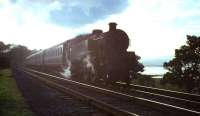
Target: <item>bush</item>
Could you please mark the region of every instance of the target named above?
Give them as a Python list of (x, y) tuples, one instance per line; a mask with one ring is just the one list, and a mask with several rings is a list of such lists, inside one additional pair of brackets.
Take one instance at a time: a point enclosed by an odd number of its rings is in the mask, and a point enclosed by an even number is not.
[(150, 75), (146, 75), (138, 74), (137, 76), (133, 81), (134, 84), (137, 84), (146, 86), (150, 86), (154, 87), (155, 85), (155, 81)]

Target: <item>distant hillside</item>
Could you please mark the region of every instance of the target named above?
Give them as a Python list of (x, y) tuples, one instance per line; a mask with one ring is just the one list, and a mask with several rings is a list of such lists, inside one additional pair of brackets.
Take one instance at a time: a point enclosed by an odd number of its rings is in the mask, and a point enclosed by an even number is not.
[(164, 62), (167, 62), (173, 58), (171, 57), (160, 57), (162, 58), (148, 59), (141, 59), (141, 61), (144, 65), (145, 66), (161, 66), (162, 67)]

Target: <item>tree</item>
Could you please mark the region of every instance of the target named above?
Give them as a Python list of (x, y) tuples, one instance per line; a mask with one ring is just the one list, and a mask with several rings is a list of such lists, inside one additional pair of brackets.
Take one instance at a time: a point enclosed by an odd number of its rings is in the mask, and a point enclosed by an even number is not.
[(17, 45), (19, 46), (15, 46), (15, 47), (11, 49), (10, 53), (11, 61), (11, 65), (14, 66), (18, 66), (22, 65), (27, 55), (28, 56), (29, 55), (31, 51), (26, 47), (25, 46)]
[(25, 59), (25, 57), (29, 55), (31, 51), (24, 46), (11, 44), (7, 44), (7, 45), (2, 42), (0, 42), (0, 68), (7, 68), (11, 65), (10, 64), (13, 66), (18, 66), (22, 64)]
[(2, 42), (0, 42), (0, 70), (1, 68), (5, 68), (9, 67), (9, 63), (10, 59), (9, 58), (9, 50), (8, 49), (10, 48), (10, 44), (6, 45)]
[(6, 45), (4, 43), (0, 41), (0, 52), (2, 52), (5, 48), (6, 50)]
[(166, 73), (163, 78), (164, 82), (168, 82), (174, 84), (176, 84), (182, 87), (184, 87), (190, 92), (195, 89), (200, 89), (200, 37), (187, 35), (187, 41), (186, 45), (181, 46), (180, 48), (175, 50), (175, 58), (168, 62), (165, 62), (163, 66), (170, 72), (168, 72)]

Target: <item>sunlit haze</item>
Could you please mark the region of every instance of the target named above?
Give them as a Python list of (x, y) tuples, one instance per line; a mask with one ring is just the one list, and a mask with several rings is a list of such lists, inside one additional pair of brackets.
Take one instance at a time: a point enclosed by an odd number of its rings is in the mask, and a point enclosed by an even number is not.
[(130, 51), (135, 51), (143, 59), (151, 59), (163, 57), (169, 57), (173, 56), (175, 48), (178, 48), (186, 42), (186, 35), (200, 35), (198, 31), (200, 30), (200, 0), (124, 0), (85, 0), (84, 2), (81, 0), (0, 0), (0, 40), (7, 44), (9, 43), (25, 45), (30, 49), (44, 49), (81, 34), (87, 33), (91, 33), (93, 29), (101, 29), (104, 31), (108, 31), (108, 23), (112, 21), (118, 24), (117, 28), (123, 29), (128, 34), (131, 41)]

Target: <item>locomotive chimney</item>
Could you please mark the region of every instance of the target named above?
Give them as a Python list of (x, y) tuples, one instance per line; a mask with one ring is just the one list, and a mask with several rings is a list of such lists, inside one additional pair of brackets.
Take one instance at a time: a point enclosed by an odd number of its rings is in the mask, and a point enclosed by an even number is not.
[(109, 22), (109, 31), (113, 31), (117, 29), (116, 28), (117, 24), (115, 22), (111, 22), (110, 24)]

